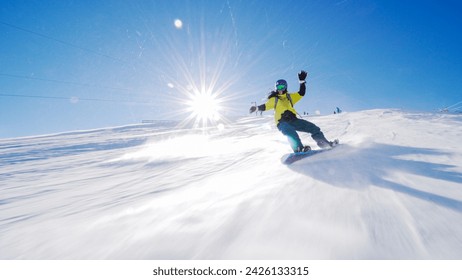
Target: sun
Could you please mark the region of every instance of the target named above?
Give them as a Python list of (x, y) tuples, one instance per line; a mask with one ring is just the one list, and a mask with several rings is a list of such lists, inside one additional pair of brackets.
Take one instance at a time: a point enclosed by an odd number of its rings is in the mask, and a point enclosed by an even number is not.
[(187, 102), (188, 110), (191, 114), (191, 118), (195, 120), (195, 123), (203, 127), (216, 122), (220, 120), (221, 116), (220, 111), (221, 111), (220, 100), (217, 95), (207, 91), (195, 91), (192, 95), (191, 93)]
[[(178, 127), (191, 127), (201, 129), (205, 132), (219, 130), (223, 130), (225, 126), (231, 123), (229, 116), (239, 111), (233, 106), (238, 98), (242, 98), (242, 92), (240, 87), (236, 88), (236, 84), (243, 75), (241, 69), (237, 69), (238, 63), (229, 63), (229, 59), (234, 52), (233, 36), (218, 42), (208, 37), (208, 32), (201, 28), (190, 29), (186, 34), (178, 34), (164, 42), (170, 48), (162, 54), (169, 60), (165, 71), (160, 76), (168, 91), (168, 97), (172, 102), (172, 109), (165, 108), (166, 114), (180, 120)], [(178, 39), (184, 39), (189, 43), (185, 45), (183, 41), (175, 41)], [(185, 46), (185, 48), (177, 46)]]
[[(179, 116), (182, 120), (178, 126), (181, 127), (189, 127), (202, 129), (206, 130), (216, 128), (221, 131), (225, 128), (225, 124), (229, 124), (228, 113), (234, 111), (229, 106), (229, 102), (232, 102), (236, 97), (228, 93), (231, 82), (226, 82), (220, 83), (213, 79), (210, 83), (200, 81), (200, 85), (192, 79), (188, 79), (188, 84), (175, 83), (171, 88), (176, 90), (179, 94), (171, 97), (174, 102), (179, 105), (176, 110), (171, 112), (172, 116)], [(216, 76), (214, 79), (218, 79)]]

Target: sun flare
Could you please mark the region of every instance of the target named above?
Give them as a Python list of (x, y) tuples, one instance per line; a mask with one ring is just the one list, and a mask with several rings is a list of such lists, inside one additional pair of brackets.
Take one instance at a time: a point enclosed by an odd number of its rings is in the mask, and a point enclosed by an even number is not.
[(213, 93), (201, 91), (202, 92), (195, 92), (194, 94), (190, 95), (190, 99), (187, 103), (189, 107), (188, 109), (191, 113), (196, 122), (203, 126), (209, 123), (213, 123), (220, 120), (220, 110), (221, 112), (220, 100)]
[[(163, 54), (170, 59), (167, 69), (174, 70), (165, 74), (161, 74), (170, 94), (169, 98), (177, 105), (170, 113), (174, 118), (178, 117), (182, 119), (178, 126), (199, 128), (204, 130), (213, 129), (223, 130), (230, 123), (229, 116), (238, 111), (232, 104), (242, 97), (242, 87), (236, 87), (243, 73), (242, 69), (237, 69), (238, 63), (229, 63), (229, 59), (235, 53), (232, 34), (220, 43), (208, 37), (207, 33), (201, 28), (189, 29), (186, 37), (175, 36), (172, 40), (166, 40), (166, 44), (170, 48)], [(188, 43), (187, 48), (183, 49), (184, 44), (179, 38), (185, 39)]]

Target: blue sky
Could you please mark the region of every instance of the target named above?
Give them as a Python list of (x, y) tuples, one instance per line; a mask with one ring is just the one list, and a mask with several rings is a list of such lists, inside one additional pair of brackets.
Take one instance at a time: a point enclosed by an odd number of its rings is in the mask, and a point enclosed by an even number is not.
[[(33, 1), (3, 0), (0, 7), (0, 138), (24, 136), (138, 123), (144, 120), (181, 119), (190, 117), (193, 92), (207, 92), (219, 99), (221, 119), (246, 115), (252, 102), (262, 103), (277, 79), (284, 78), (289, 82), (289, 91), (298, 91), (297, 72), (302, 69), (308, 70), (307, 95), (296, 107), (299, 112), (330, 114), (337, 106), (347, 111), (381, 108), (397, 108), (420, 111), (435, 111), (462, 101), (462, 34), (461, 5), (456, 1), (320, 1), (238, 1), (232, 0), (174, 1), (108, 1)], [(182, 20), (181, 29), (174, 24), (176, 19)]]

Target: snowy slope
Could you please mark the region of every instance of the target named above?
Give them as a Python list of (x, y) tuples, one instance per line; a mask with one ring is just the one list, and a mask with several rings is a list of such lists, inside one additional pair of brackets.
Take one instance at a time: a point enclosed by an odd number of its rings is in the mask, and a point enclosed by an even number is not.
[[(0, 140), (0, 259), (462, 259), (462, 116), (404, 112), (397, 110), (371, 110), (308, 118), (322, 128), (328, 139), (339, 138), (342, 145), (331, 151), (300, 161), (289, 167), (280, 163), (281, 156), (290, 151), (285, 138), (275, 129), (271, 116), (243, 118), (227, 126), (223, 130), (211, 129), (206, 133), (196, 130), (179, 128), (169, 122), (24, 138)], [(315, 145), (307, 135), (303, 135), (304, 144)]]

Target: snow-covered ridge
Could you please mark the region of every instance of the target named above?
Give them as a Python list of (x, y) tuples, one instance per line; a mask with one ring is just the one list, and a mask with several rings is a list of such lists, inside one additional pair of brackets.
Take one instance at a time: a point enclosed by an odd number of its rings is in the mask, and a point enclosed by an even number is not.
[[(212, 128), (206, 131), (179, 128), (173, 123), (150, 124), (22, 138), (0, 140), (0, 259), (462, 259), (462, 132), (462, 116), (381, 109), (307, 118), (321, 127), (328, 139), (340, 138), (342, 145), (333, 150), (298, 162), (288, 167), (280, 163), (281, 156), (290, 150), (285, 138), (276, 130), (271, 116), (249, 116), (227, 125), (222, 129)], [(301, 135), (306, 144), (316, 146), (308, 135)]]

